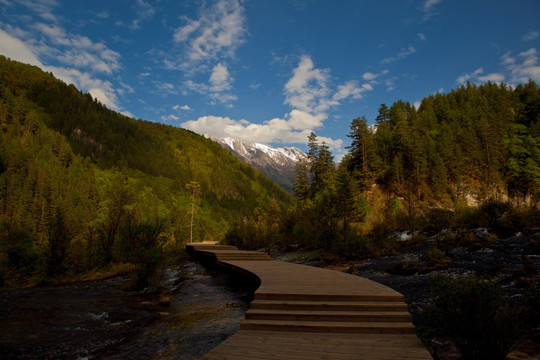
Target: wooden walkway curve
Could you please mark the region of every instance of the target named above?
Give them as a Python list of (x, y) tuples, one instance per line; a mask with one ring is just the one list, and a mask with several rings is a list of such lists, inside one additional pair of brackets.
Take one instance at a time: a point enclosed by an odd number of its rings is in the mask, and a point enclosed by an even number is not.
[(209, 243), (187, 244), (187, 250), (195, 256), (256, 278), (260, 283), (238, 332), (201, 358), (210, 360), (227, 359), (360, 359), (368, 360), (432, 359), (430, 354), (416, 336), (416, 332), (402, 294), (387, 287), (364, 278), (339, 272), (274, 260), (266, 253), (239, 250), (232, 246), (217, 245)]

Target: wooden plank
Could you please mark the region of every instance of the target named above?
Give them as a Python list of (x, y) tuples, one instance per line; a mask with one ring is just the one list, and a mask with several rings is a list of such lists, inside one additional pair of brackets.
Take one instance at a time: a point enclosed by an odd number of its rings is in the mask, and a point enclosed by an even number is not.
[(256, 309), (251, 309), (246, 312), (246, 319), (264, 319), (287, 320), (291, 320), (336, 321), (360, 322), (364, 321), (377, 322), (398, 322), (400, 321), (411, 322), (411, 315), (407, 312), (381, 311), (343, 311), (327, 310), (323, 311), (307, 310), (278, 310)]
[(268, 254), (220, 247), (212, 244), (198, 246), (191, 243), (193, 251), (217, 262), (225, 269), (230, 269), (260, 280), (260, 286), (256, 292), (252, 307), (247, 313), (239, 331), (206, 355), (202, 359), (297, 359), (301, 360), (316, 359), (362, 359), (366, 360), (433, 359), (429, 353), (415, 335), (415, 329), (410, 319), (403, 295), (387, 287), (367, 279), (344, 273), (272, 260)]
[(250, 305), (250, 309), (262, 309), (285, 310), (305, 310), (310, 309), (315, 311), (320, 310), (351, 311), (407, 311), (408, 309), (407, 305), (403, 302), (389, 302), (349, 301), (312, 301), (276, 300), (262, 300), (254, 299)]

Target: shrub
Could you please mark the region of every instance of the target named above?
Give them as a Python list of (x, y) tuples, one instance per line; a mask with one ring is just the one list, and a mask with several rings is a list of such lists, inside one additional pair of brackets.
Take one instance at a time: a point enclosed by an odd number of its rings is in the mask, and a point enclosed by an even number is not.
[(426, 335), (451, 339), (462, 354), (463, 359), (492, 360), (503, 360), (515, 342), (517, 335), (517, 326), (518, 312), (510, 306), (496, 283), (473, 276), (458, 277), (455, 281), (451, 277), (438, 276), (432, 280), (431, 291), (431, 304), (421, 313), (426, 325), (424, 331)]
[(160, 242), (165, 227), (164, 222), (160, 221), (136, 223), (132, 218), (124, 223), (121, 232), (121, 241), (123, 248), (125, 259), (135, 265), (136, 269), (136, 278), (133, 285), (134, 289), (142, 289), (148, 284), (150, 277), (156, 270), (163, 257), (163, 253)]
[(490, 198), (482, 203), (479, 208), (483, 214), (487, 222), (489, 227), (493, 229), (497, 225), (498, 221), (510, 208), (510, 203), (502, 201), (492, 198)]
[(350, 239), (347, 243), (339, 242), (335, 245), (335, 249), (338, 254), (346, 258), (351, 259), (361, 259), (373, 256), (373, 246), (367, 237), (355, 236)]
[(456, 209), (455, 218), (455, 223), (460, 227), (466, 229), (475, 228), (484, 226), (483, 216), (481, 212), (478, 208), (474, 207), (470, 207), (460, 207)]
[(0, 225), (0, 247), (4, 252), (4, 266), (6, 269), (10, 267), (23, 270), (23, 271), (28, 273), (35, 269), (37, 259), (37, 252), (34, 245), (34, 240), (31, 234), (6, 222), (2, 222)]
[(438, 208), (430, 208), (426, 214), (426, 219), (427, 223), (425, 226), (425, 230), (432, 232), (437, 232), (446, 229), (452, 228), (453, 224), (454, 212), (450, 210), (446, 209)]
[(429, 260), (436, 268), (445, 267), (449, 265), (452, 262), (451, 259), (446, 256), (445, 252), (435, 247), (433, 247), (429, 250), (428, 254), (428, 258)]

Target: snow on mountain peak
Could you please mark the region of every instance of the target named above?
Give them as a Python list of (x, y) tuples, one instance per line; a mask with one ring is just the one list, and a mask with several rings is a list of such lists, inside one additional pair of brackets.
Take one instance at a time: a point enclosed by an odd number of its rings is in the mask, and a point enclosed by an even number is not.
[(277, 162), (281, 163), (289, 161), (297, 162), (307, 156), (303, 151), (295, 147), (286, 147), (276, 148), (260, 143), (251, 143), (245, 142), (236, 137), (227, 137), (222, 139), (218, 139), (208, 134), (204, 134), (205, 137), (222, 144), (245, 157), (256, 157), (257, 151), (258, 150), (267, 155)]
[(223, 147), (229, 150), (236, 156), (268, 175), (291, 192), (292, 178), (296, 164), (299, 160), (307, 158), (307, 155), (300, 149), (293, 147), (274, 148), (265, 144), (245, 142), (238, 138), (229, 137), (222, 139), (218, 139), (208, 134), (203, 135), (209, 139), (217, 142)]

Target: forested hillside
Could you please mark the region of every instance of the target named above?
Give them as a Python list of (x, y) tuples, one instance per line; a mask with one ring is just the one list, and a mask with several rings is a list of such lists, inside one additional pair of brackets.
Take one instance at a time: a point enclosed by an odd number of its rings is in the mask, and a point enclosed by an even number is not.
[(451, 228), (490, 227), (492, 231), (506, 232), (521, 231), (540, 225), (538, 206), (540, 199), (540, 88), (532, 81), (514, 88), (503, 84), (467, 85), (445, 94), (437, 94), (424, 98), (417, 110), (410, 102), (398, 101), (390, 106), (381, 105), (373, 127), (369, 127), (365, 116), (352, 120), (349, 135), (352, 141), (347, 154), (337, 168), (327, 145), (319, 142), (314, 133), (308, 138), (309, 160), (297, 166), (294, 189), (300, 202), (295, 208), (271, 219), (253, 219), (253, 223), (239, 224), (227, 235), (230, 242), (254, 246), (249, 240), (256, 233), (270, 243), (298, 243), (304, 246), (337, 250), (349, 256), (373, 256), (395, 248), (395, 230), (424, 230), (428, 232)]
[[(189, 241), (192, 201), (196, 213), (193, 228), (194, 241), (221, 239), (233, 220), (253, 213), (256, 208), (273, 204), (278, 207), (290, 202), (289, 195), (272, 181), (239, 160), (214, 142), (191, 132), (169, 126), (131, 119), (106, 108), (85, 94), (35, 67), (26, 65), (0, 57), (0, 275), (15, 269), (55, 277), (67, 271), (78, 272), (120, 261), (136, 262), (140, 260), (134, 254), (139, 248), (147, 252), (149, 245), (145, 241), (155, 242), (160, 249), (174, 253)], [(149, 241), (144, 234), (155, 234)]]

